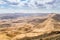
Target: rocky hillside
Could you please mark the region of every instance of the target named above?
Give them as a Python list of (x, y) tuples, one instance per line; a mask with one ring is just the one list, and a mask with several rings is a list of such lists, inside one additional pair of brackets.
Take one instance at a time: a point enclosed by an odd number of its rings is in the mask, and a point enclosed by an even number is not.
[[(32, 18), (30, 17), (30, 18), (26, 18), (26, 19), (22, 18), (16, 20), (14, 19), (14, 20), (6, 20), (4, 21), (3, 19), (2, 22), (0, 22), (0, 40), (60, 40), (60, 14), (49, 14), (48, 16), (46, 16), (46, 18), (34, 17), (34, 18)], [(31, 19), (30, 19), (31, 18)]]

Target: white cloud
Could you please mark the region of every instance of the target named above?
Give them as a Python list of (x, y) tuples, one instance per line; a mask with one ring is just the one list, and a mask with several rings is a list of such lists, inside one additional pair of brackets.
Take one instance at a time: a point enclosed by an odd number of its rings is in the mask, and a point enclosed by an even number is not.
[[(32, 0), (20, 1), (18, 0), (19, 2), (18, 6), (20, 7), (24, 6), (25, 3), (28, 4), (29, 7), (33, 8), (37, 8), (37, 5), (34, 3), (37, 2), (39, 4), (44, 4), (44, 6), (45, 6), (47, 2), (52, 2), (54, 0)], [(28, 3), (28, 1), (29, 1), (29, 2)]]
[(15, 9), (17, 10), (9, 9), (0, 9), (0, 13), (48, 13), (46, 12), (51, 13), (51, 11), (41, 10), (21, 10)]
[[(37, 6), (37, 4), (40, 4), (44, 6), (41, 6), (41, 9), (44, 9), (44, 10), (49, 9), (49, 10), (54, 9), (52, 7), (56, 7), (57, 8), (58, 5), (60, 7), (56, 2), (53, 6), (52, 4), (50, 5), (50, 4), (47, 4), (48, 2), (52, 2), (53, 0), (26, 0), (26, 1), (21, 1), (21, 0), (7, 0), (7, 2), (4, 2), (4, 1), (0, 0), (0, 4), (8, 4), (9, 3), (9, 6), (13, 7), (13, 9), (14, 9), (14, 7), (17, 9), (17, 8), (21, 8), (22, 7), (24, 9), (25, 7), (22, 6), (26, 6), (26, 10), (19, 9), (19, 10), (8, 10), (9, 13), (11, 11), (11, 12), (23, 12), (24, 11), (26, 13), (26, 12), (44, 12), (40, 10), (40, 7)], [(32, 7), (33, 9), (37, 9), (38, 7), (39, 11), (38, 10), (31, 10)], [(28, 9), (28, 7), (31, 9), (29, 11), (27, 10)], [(7, 10), (6, 9), (2, 9), (5, 10), (5, 12), (7, 12)], [(15, 5), (14, 3), (19, 3)], [(37, 4), (34, 3), (37, 2)], [(25, 3), (28, 5), (25, 5)], [(3, 5), (3, 7), (6, 7)], [(0, 12), (1, 12), (1, 9), (0, 9)], [(45, 7), (45, 9), (43, 7)], [(27, 7), (27, 6), (29, 6)], [(10, 2), (10, 3), (9, 2)], [(40, 6), (40, 5), (39, 5)], [(57, 5), (57, 6), (56, 6)], [(46, 12), (47, 12), (47, 11)]]
[(18, 0), (6, 0), (12, 3), (13, 2), (18, 2)]
[(7, 2), (4, 2), (0, 0), (0, 4), (5, 4)]
[(35, 0), (37, 3), (44, 4), (48, 2), (52, 2), (54, 0)]
[[(54, 1), (52, 0), (28, 0), (24, 1), (18, 0), (7, 0), (8, 2), (7, 1), (7, 5), (9, 1), (10, 3), (11, 1), (11, 5), (14, 5), (12, 3), (18, 3), (18, 5), (16, 6), (22, 7), (20, 6), (24, 6), (25, 3), (28, 4), (29, 7), (36, 7), (35, 2), (37, 2), (39, 4), (44, 4), (45, 6), (45, 3)], [(0, 4), (5, 3), (3, 1), (1, 2), (0, 0)], [(29, 1), (29, 2), (28, 3), (28, 1)]]

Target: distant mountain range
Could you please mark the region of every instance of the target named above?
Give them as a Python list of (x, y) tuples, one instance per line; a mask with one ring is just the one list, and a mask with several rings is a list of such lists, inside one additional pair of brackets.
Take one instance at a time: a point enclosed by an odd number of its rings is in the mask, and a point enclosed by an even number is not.
[(8, 13), (4, 14), (0, 14), (0, 19), (14, 19), (18, 17), (26, 17), (37, 16), (42, 16), (40, 17), (45, 16), (46, 16), (50, 13), (46, 14), (48, 13)]

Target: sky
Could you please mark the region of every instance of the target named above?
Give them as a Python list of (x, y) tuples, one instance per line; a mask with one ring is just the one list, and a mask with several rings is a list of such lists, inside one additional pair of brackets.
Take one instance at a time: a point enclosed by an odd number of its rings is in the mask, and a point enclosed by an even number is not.
[(0, 0), (0, 13), (60, 13), (60, 0)]

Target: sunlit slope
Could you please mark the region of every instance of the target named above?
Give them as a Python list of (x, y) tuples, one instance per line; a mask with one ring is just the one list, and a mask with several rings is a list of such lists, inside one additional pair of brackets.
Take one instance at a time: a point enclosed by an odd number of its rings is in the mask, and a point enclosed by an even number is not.
[[(1, 35), (0, 36), (0, 40), (51, 40), (49, 39), (54, 40), (55, 40), (55, 38), (59, 40), (60, 36), (60, 14), (50, 14), (44, 18), (43, 16), (43, 18), (39, 17), (35, 17), (31, 18), (33, 17), (28, 18), (28, 16), (25, 20), (23, 17), (21, 19), (20, 17), (16, 19), (12, 19), (5, 21), (7, 20), (3, 21), (0, 21), (0, 29)], [(41, 22), (39, 21), (44, 20)]]

